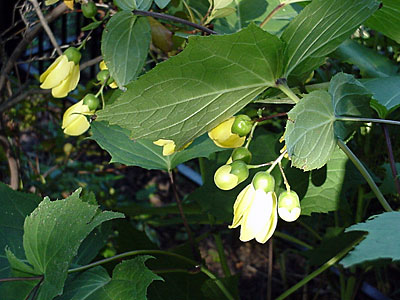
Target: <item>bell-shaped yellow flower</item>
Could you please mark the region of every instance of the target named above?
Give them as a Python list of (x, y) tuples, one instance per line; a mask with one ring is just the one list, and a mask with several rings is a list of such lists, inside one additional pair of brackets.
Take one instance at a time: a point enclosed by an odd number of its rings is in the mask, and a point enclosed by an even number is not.
[(87, 105), (83, 104), (83, 99), (67, 109), (63, 116), (62, 128), (65, 134), (73, 136), (77, 136), (82, 134), (88, 130), (90, 126), (90, 124), (86, 117), (89, 115), (93, 115), (95, 111), (91, 111)]
[(49, 67), (40, 77), (41, 87), (43, 89), (52, 89), (52, 94), (55, 98), (59, 98), (66, 97), (70, 91), (74, 90), (79, 82), (80, 76), (79, 63), (81, 56), (80, 52), (76, 48), (70, 47), (64, 53), (64, 54), (57, 58)]
[(241, 147), (244, 143), (246, 138), (245, 136), (241, 137), (238, 134), (232, 133), (231, 129), (233, 124), (235, 120), (235, 117), (232, 117), (227, 120), (221, 123), (210, 131), (208, 133), (209, 137), (213, 140), (216, 145), (222, 148), (234, 148)]
[(277, 201), (275, 192), (266, 192), (262, 189), (255, 189), (252, 183), (244, 188), (236, 199), (234, 206), (234, 217), (232, 225), (228, 228), (235, 228), (241, 225), (240, 240), (244, 242), (254, 239), (260, 243), (265, 243), (272, 235), (276, 229), (277, 221)]

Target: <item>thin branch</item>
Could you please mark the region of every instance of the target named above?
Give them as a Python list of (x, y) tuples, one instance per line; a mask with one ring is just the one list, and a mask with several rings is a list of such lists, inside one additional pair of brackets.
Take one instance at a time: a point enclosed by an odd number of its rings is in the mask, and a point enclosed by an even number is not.
[(50, 94), (51, 90), (35, 89), (22, 89), (26, 86), (24, 86), (19, 90), (23, 90), (23, 92), (18, 93), (18, 92), (13, 96), (9, 98), (4, 103), (0, 104), (0, 113), (1, 113), (10, 108), (18, 103), (23, 100), (26, 100), (27, 97), (34, 94), (42, 94), (47, 95), (45, 94)]
[(268, 249), (268, 271), (267, 290), (267, 300), (271, 300), (272, 298), (272, 280), (273, 262), (273, 239), (270, 239)]
[(207, 33), (212, 34), (216, 34), (218, 33), (208, 28), (192, 22), (173, 16), (165, 14), (147, 11), (139, 10), (133, 10), (133, 14), (143, 16), (152, 16), (150, 17), (161, 19), (168, 20), (186, 25), (187, 25), (200, 30)]
[(80, 65), (80, 69), (81, 71), (86, 68), (96, 64), (102, 61), (103, 59), (103, 57), (101, 55), (85, 62)]
[(57, 52), (61, 57), (62, 53), (60, 47), (57, 42), (42, 12), (37, 1), (38, 0), (29, 0), (32, 4), (33, 5), (36, 12), (44, 29), (46, 32), (52, 44), (57, 51)]
[(198, 256), (196, 249), (196, 245), (193, 236), (192, 232), (188, 224), (188, 222), (185, 215), (183, 210), (182, 203), (178, 194), (172, 171), (168, 172), (173, 191), (182, 220), (185, 228), (188, 235), (189, 241), (191, 245), (194, 258), (195, 256), (196, 260), (197, 260), (201, 259)]
[(397, 176), (397, 171), (396, 167), (395, 162), (392, 145), (387, 125), (383, 124), (382, 126), (386, 142), (388, 151), (389, 159), (390, 164), (392, 173), (394, 179), (394, 183), (398, 194), (400, 195), (400, 184), (399, 179)]
[(268, 120), (279, 117), (287, 116), (287, 113), (285, 112), (281, 113), (278, 113), (273, 115), (262, 117), (258, 119), (255, 120), (255, 122), (260, 122)]
[(287, 3), (282, 2), (284, 3), (281, 3), (274, 8), (261, 23), (260, 26), (260, 28), (263, 28), (272, 18), (277, 12), (287, 4)]
[[(27, 31), (23, 38), (17, 46), (7, 61), (8, 62), (2, 66), (0, 77), (0, 92), (4, 88), (6, 80), (8, 74), (12, 69), (16, 61), (21, 55), (25, 50), (26, 48), (32, 41), (40, 32), (43, 28), (42, 24), (40, 23), (31, 29)], [(63, 3), (61, 3), (48, 14), (47, 14), (45, 18), (48, 24), (56, 19), (68, 10), (68, 7)]]
[(17, 190), (19, 185), (19, 176), (18, 163), (16, 159), (12, 154), (11, 146), (8, 140), (5, 136), (0, 136), (0, 141), (4, 146), (4, 152), (5, 152), (9, 167), (10, 177), (10, 186), (13, 190)]

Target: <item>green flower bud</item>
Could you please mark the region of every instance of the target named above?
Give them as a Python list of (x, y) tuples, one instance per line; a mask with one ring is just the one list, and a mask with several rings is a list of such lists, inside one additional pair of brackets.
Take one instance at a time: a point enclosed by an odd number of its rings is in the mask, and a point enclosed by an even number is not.
[(77, 66), (79, 63), (81, 58), (81, 54), (79, 50), (77, 48), (73, 47), (69, 47), (63, 54), (68, 58), (68, 61), (73, 61)]
[(239, 160), (243, 161), (248, 164), (251, 162), (252, 156), (251, 152), (246, 148), (244, 147), (241, 147), (234, 149), (231, 156), (232, 157), (232, 161), (235, 161)]
[(234, 188), (239, 184), (248, 178), (249, 172), (246, 164), (242, 161), (238, 160), (229, 165), (224, 165), (219, 168), (215, 173), (214, 177), (214, 181), (218, 188), (225, 190), (230, 190)]
[(88, 106), (91, 112), (97, 109), (100, 103), (99, 99), (93, 94), (87, 94), (83, 99), (83, 104)]
[(280, 217), (284, 220), (288, 222), (292, 222), (294, 221), (300, 216), (301, 210), (299, 198), (296, 192), (294, 191), (284, 191), (279, 195), (278, 202), (278, 213)]
[(241, 137), (245, 136), (250, 133), (251, 129), (253, 125), (253, 122), (252, 122), (250, 117), (246, 115), (239, 115), (235, 117), (235, 120), (232, 126), (231, 131), (233, 133), (237, 134)]
[(102, 83), (104, 83), (105, 80), (109, 79), (109, 76), (110, 74), (108, 70), (103, 70), (99, 72), (98, 72), (96, 76), (97, 80), (101, 82)]
[(238, 178), (238, 184), (242, 182), (247, 179), (249, 175), (249, 171), (246, 163), (240, 160), (239, 160), (232, 162), (230, 166), (232, 167), (231, 174), (233, 174), (237, 176)]
[(265, 172), (258, 172), (253, 178), (252, 183), (254, 187), (255, 190), (259, 190), (259, 189), (263, 190), (267, 193), (269, 192), (273, 192), (275, 187), (275, 180), (273, 176), (269, 173)]
[(83, 15), (87, 18), (93, 18), (97, 13), (97, 8), (94, 2), (90, 1), (89, 0), (86, 4), (82, 4), (81, 7)]

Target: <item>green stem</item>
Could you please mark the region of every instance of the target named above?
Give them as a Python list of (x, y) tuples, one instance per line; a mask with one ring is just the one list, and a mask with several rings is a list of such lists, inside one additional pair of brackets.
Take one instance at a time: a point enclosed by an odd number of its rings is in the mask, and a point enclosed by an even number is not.
[(366, 123), (370, 122), (375, 123), (381, 123), (385, 124), (396, 125), (400, 126), (400, 122), (398, 121), (382, 119), (366, 118), (351, 117), (341, 116), (337, 116), (336, 119), (338, 121), (342, 121), (361, 122)]
[(247, 142), (245, 146), (245, 147), (247, 150), (249, 146), (251, 141), (253, 138), (254, 133), (256, 126), (257, 128), (258, 122), (254, 122), (253, 126), (252, 126), (250, 134), (248, 138), (247, 137)]
[[(71, 269), (68, 270), (68, 274), (79, 272), (86, 270), (93, 267), (97, 266), (116, 260), (131, 256), (148, 254), (153, 255), (164, 255), (173, 257), (181, 260), (186, 262), (191, 265), (198, 266), (197, 262), (186, 257), (175, 253), (159, 250), (135, 250), (116, 255), (112, 257), (97, 261), (87, 265)], [(200, 271), (206, 275), (214, 281), (224, 294), (229, 300), (234, 300), (234, 298), (219, 279), (212, 273), (208, 269), (203, 266), (200, 266)]]
[(272, 18), (280, 9), (284, 7), (287, 3), (283, 2), (284, 3), (281, 3), (274, 8), (261, 23), (260, 26), (260, 28), (263, 28)]
[(283, 151), (277, 159), (273, 162), (271, 166), (266, 172), (270, 173), (274, 168), (283, 158), (286, 155), (287, 151), (286, 149), (285, 151)]
[(225, 254), (223, 245), (220, 233), (219, 232), (214, 234), (213, 234), (215, 241), (219, 257), (222, 269), (224, 273), (225, 277), (227, 277), (231, 276), (231, 273), (229, 267), (227, 263), (227, 259)]
[(378, 200), (381, 204), (384, 209), (389, 212), (393, 210), (375, 183), (373, 179), (364, 166), (354, 153), (348, 147), (342, 140), (338, 140), (338, 145), (349, 158), (353, 163), (367, 182), (373, 192), (376, 196)]
[(288, 192), (290, 192), (290, 186), (286, 177), (284, 171), (282, 167), (281, 161), (277, 163), (279, 164), (278, 165), (284, 182), (284, 184)]
[(277, 231), (275, 231), (274, 234), (274, 236), (281, 238), (288, 241), (299, 245), (308, 249), (312, 249), (314, 248), (310, 245), (294, 237), (284, 233)]
[(358, 187), (357, 203), (355, 219), (355, 223), (358, 223), (362, 221), (363, 214), (364, 208), (363, 204), (364, 202), (364, 194), (363, 187), (361, 186)]
[(356, 240), (349, 246), (344, 249), (339, 253), (319, 268), (307, 276), (302, 280), (296, 284), (279, 296), (276, 300), (282, 300), (289, 296), (290, 295), (303, 286), (311, 280), (335, 264), (343, 258), (349, 251), (353, 249), (353, 247), (361, 241), (364, 237), (360, 237), (360, 238)]
[(263, 167), (272, 165), (272, 162), (270, 162), (266, 163), (257, 165), (247, 165), (248, 169), (255, 169)]
[(286, 80), (282, 79), (278, 79), (276, 85), (277, 83), (276, 87), (278, 88), (291, 99), (296, 103), (297, 103), (301, 100), (300, 99), (288, 86), (286, 82)]

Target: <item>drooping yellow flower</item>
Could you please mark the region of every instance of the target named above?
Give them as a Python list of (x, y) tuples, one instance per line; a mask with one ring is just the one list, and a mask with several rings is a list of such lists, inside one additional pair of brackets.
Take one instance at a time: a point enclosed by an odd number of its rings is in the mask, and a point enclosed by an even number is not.
[(163, 156), (167, 156), (172, 154), (175, 152), (175, 148), (176, 146), (174, 141), (172, 140), (160, 139), (158, 140), (153, 142), (154, 144), (158, 146), (162, 146), (163, 148)]
[(265, 243), (272, 235), (276, 229), (277, 221), (277, 201), (275, 192), (266, 192), (262, 189), (255, 189), (252, 183), (244, 188), (236, 199), (234, 206), (234, 218), (232, 224), (229, 228), (235, 228), (241, 225), (240, 240), (246, 242), (255, 239), (260, 243)]
[(67, 109), (63, 116), (62, 128), (65, 134), (73, 136), (77, 136), (82, 134), (88, 130), (90, 126), (90, 124), (86, 117), (89, 115), (93, 115), (95, 111), (91, 111), (87, 105), (83, 104), (83, 99)]
[[(103, 59), (99, 64), (99, 67), (101, 71), (106, 70), (108, 70), (108, 68), (105, 63)], [(108, 86), (113, 89), (118, 88), (118, 86), (116, 82), (114, 81), (112, 81)]]
[[(155, 145), (164, 147), (163, 148), (163, 156), (167, 156), (175, 153), (176, 152), (175, 148), (176, 148), (175, 142), (172, 140), (164, 139), (160, 139), (158, 140), (153, 142)], [(189, 141), (191, 142), (186, 143), (183, 147), (177, 150), (178, 151), (185, 149), (191, 145), (193, 141)]]
[(79, 63), (81, 56), (80, 52), (76, 48), (70, 47), (64, 53), (64, 54), (57, 58), (49, 67), (40, 77), (41, 87), (43, 89), (52, 89), (52, 94), (55, 98), (59, 98), (66, 97), (70, 91), (74, 90), (79, 82), (80, 76)]
[(235, 117), (232, 117), (227, 120), (221, 123), (210, 131), (208, 133), (209, 137), (213, 140), (216, 145), (222, 148), (234, 148), (241, 147), (244, 143), (246, 138), (245, 136), (241, 137), (237, 134), (232, 133), (231, 129), (233, 124), (235, 120)]

